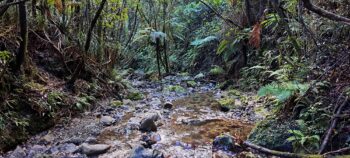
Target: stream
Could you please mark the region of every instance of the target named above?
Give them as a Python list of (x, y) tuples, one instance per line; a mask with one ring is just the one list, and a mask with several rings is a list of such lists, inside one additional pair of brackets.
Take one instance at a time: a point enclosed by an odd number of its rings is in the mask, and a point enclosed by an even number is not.
[[(2, 156), (11, 158), (24, 157), (28, 158), (47, 157), (72, 157), (79, 158), (87, 157), (116, 158), (132, 157), (159, 158), (163, 157), (170, 158), (197, 158), (230, 157), (240, 156), (244, 153), (243, 157), (260, 156), (248, 151), (234, 150), (225, 146), (232, 142), (234, 146), (239, 141), (245, 140), (257, 121), (263, 119), (264, 115), (255, 111), (263, 106), (255, 101), (254, 94), (243, 94), (247, 99), (244, 104), (238, 97), (235, 101), (238, 107), (226, 112), (221, 111), (218, 100), (227, 96), (227, 92), (219, 90), (214, 82), (195, 80), (192, 76), (167, 76), (160, 82), (143, 80), (139, 77), (128, 77), (132, 86), (143, 94), (143, 99), (136, 101), (124, 99), (121, 106), (112, 106), (109, 99), (99, 104), (96, 109), (86, 112), (75, 118), (67, 120), (65, 124), (58, 124), (51, 129), (34, 136), (24, 144)], [(195, 86), (187, 84), (190, 79), (195, 81)], [(184, 87), (176, 92), (172, 87)], [(224, 138), (224, 142), (219, 139)]]

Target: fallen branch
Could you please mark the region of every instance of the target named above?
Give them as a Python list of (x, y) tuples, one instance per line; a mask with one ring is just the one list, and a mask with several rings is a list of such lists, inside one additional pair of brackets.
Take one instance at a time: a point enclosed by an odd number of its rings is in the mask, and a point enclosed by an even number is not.
[(333, 13), (323, 9), (317, 6), (316, 6), (309, 1), (311, 0), (302, 0), (304, 4), (305, 8), (306, 8), (311, 11), (319, 15), (329, 19), (332, 20), (341, 22), (347, 25), (350, 25), (350, 19)]
[(324, 157), (321, 155), (317, 155), (301, 154), (286, 152), (284, 152), (273, 150), (268, 149), (264, 147), (256, 145), (256, 144), (251, 143), (247, 141), (244, 141), (243, 144), (244, 145), (256, 150), (257, 150), (263, 153), (276, 156), (288, 158), (309, 158), (313, 157), (315, 158), (320, 157)]
[[(333, 119), (331, 124), (324, 138), (319, 151), (319, 154), (322, 154), (326, 148), (329, 141), (330, 136), (332, 135), (333, 131), (336, 126), (339, 119), (339, 117), (334, 117), (334, 119)], [(342, 104), (338, 107), (336, 112), (335, 115), (338, 116), (341, 114), (342, 110), (347, 104), (349, 101), (349, 97), (347, 97), (343, 103), (344, 104)]]
[(328, 152), (322, 155), (326, 156), (329, 155), (340, 154), (348, 152), (350, 152), (350, 147), (345, 147), (347, 148), (343, 148), (338, 150)]

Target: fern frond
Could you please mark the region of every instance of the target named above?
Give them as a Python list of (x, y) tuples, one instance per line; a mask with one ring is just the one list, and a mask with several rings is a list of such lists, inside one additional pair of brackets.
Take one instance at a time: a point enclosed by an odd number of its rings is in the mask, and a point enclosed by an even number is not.
[(284, 82), (282, 83), (272, 83), (262, 87), (259, 89), (258, 94), (260, 96), (265, 96), (269, 95), (274, 96), (280, 101), (284, 101), (291, 97), (293, 94), (298, 93), (301, 95), (302, 95), (306, 92), (309, 87), (309, 84), (303, 84), (295, 82)]

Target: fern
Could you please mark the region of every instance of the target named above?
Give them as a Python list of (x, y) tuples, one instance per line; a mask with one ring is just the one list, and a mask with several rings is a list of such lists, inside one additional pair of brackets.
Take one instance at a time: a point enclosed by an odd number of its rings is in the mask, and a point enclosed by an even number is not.
[(295, 82), (284, 82), (282, 83), (272, 83), (262, 87), (259, 89), (258, 94), (260, 96), (265, 96), (269, 95), (274, 96), (280, 101), (284, 101), (291, 97), (294, 93), (298, 93), (301, 95), (302, 95), (306, 92), (309, 87), (309, 84), (303, 84)]
[(203, 45), (213, 41), (218, 41), (218, 38), (214, 36), (209, 36), (203, 39), (198, 39), (192, 42), (191, 43), (192, 46), (196, 46), (199, 47), (203, 46)]

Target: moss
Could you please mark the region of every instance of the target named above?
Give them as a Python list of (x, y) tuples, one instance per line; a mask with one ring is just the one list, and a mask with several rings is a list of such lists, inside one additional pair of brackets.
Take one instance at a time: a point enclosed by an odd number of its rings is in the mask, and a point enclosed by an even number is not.
[(171, 85), (167, 87), (166, 90), (167, 91), (173, 92), (182, 93), (186, 92), (186, 89), (179, 85), (175, 85), (173, 86)]
[(248, 140), (253, 143), (273, 150), (292, 152), (293, 152), (293, 150), (292, 143), (286, 141), (291, 135), (288, 131), (288, 130), (297, 128), (297, 123), (293, 120), (276, 120), (278, 119), (271, 117), (269, 117), (264, 120), (258, 123), (253, 130), (250, 135), (249, 134)]
[(118, 107), (124, 104), (122, 103), (124, 102), (117, 100), (114, 101), (113, 102), (112, 100), (111, 105), (115, 107)]
[(126, 98), (132, 100), (142, 100), (143, 99), (143, 95), (139, 92), (137, 91), (133, 91), (128, 93)]
[(228, 91), (228, 95), (233, 96), (241, 96), (241, 92), (235, 89), (232, 89)]
[(224, 69), (220, 67), (215, 65), (216, 66), (214, 66), (210, 69), (209, 74), (212, 76), (219, 76), (224, 74), (225, 72), (225, 70)]
[(235, 106), (235, 100), (232, 98), (225, 98), (218, 100), (218, 101), (220, 105), (220, 109), (224, 110), (222, 111), (227, 111), (234, 108)]
[(194, 87), (198, 84), (194, 81), (187, 81), (186, 83), (188, 87)]

